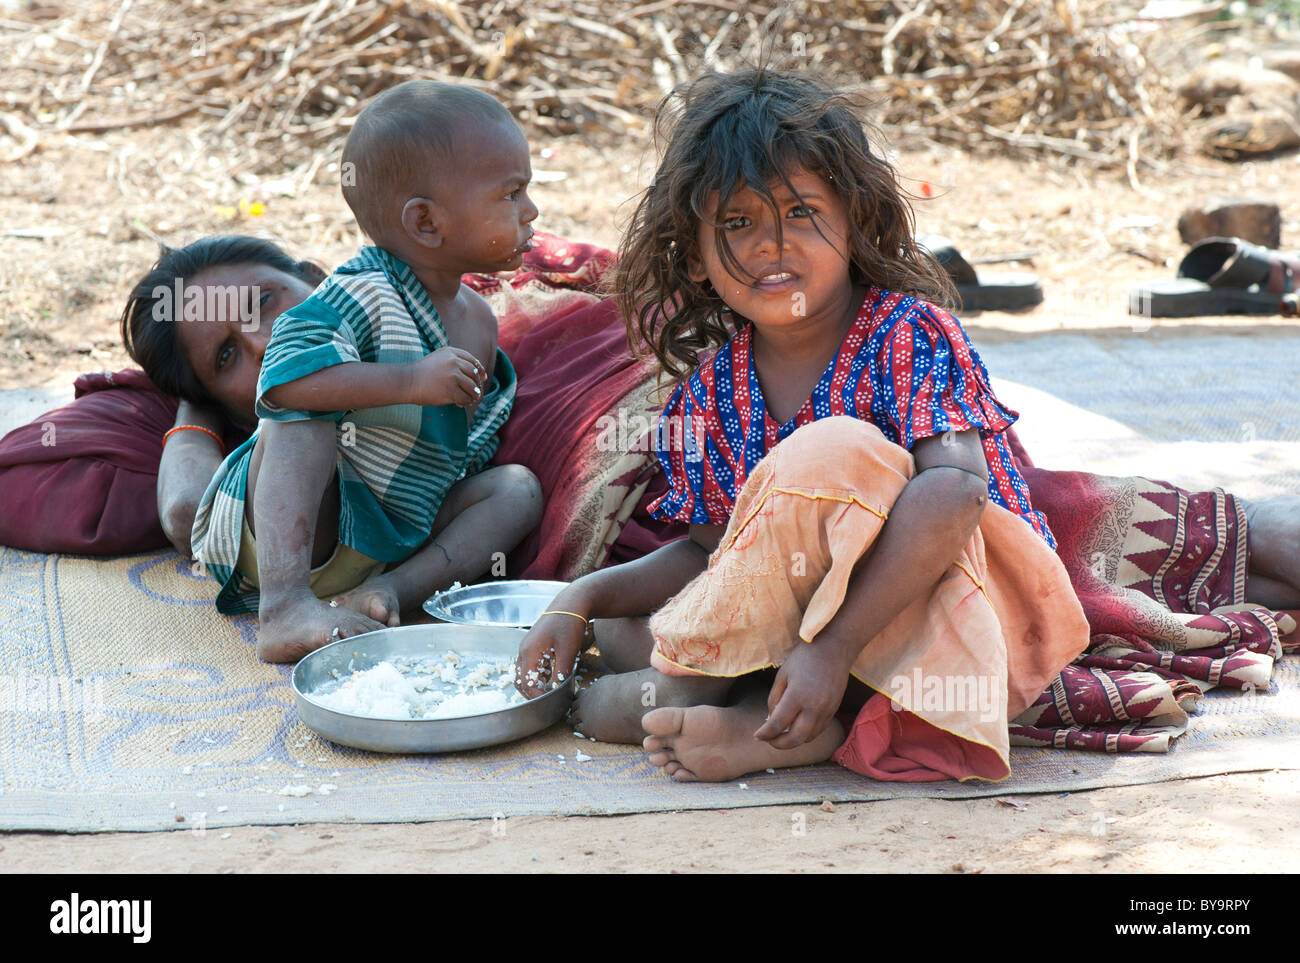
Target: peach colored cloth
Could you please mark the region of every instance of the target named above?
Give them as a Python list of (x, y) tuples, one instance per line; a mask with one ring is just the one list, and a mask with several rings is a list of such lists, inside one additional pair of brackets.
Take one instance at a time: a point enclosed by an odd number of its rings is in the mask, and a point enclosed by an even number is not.
[[(913, 781), (948, 778), (1003, 779), (1010, 773), (1008, 720), (1022, 712), (1087, 644), (1090, 630), (1061, 561), (1039, 535), (1021, 519), (990, 502), (973, 537), (930, 594), (909, 606), (864, 648), (851, 673), (878, 692), (859, 713), (835, 761), (877, 779)], [(656, 612), (649, 623), (656, 642), (651, 664), (663, 673), (737, 676), (782, 663), (795, 644), (814, 641), (842, 605), (854, 566), (879, 536), (893, 504), (914, 473), (913, 457), (870, 424), (853, 418), (833, 416), (799, 428), (763, 459), (745, 483), (724, 535), (705, 572)]]

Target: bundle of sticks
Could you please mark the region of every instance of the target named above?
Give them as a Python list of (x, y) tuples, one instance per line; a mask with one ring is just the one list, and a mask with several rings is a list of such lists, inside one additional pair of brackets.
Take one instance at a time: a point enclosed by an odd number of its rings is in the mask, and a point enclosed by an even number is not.
[(672, 86), (703, 71), (764, 63), (784, 68), (807, 68), (871, 96), (879, 124), (966, 146), (1064, 154), (1096, 166), (1135, 165), (1140, 156), (1165, 157), (1178, 147), (1177, 99), (1147, 57), (1153, 32), (1100, 0), (897, 0), (656, 0), (316, 0), (282, 3), (269, 0), (38, 0), (0, 19), (0, 59), (11, 65), (0, 80), (0, 119), (11, 160), (28, 151), (48, 132), (93, 133), (194, 120), (209, 147), (237, 137), (241, 150), (260, 155), (251, 166), (276, 170), (336, 151), (362, 104), (379, 90), (415, 76), (482, 86), (503, 101), (533, 133), (642, 136), (659, 101)]

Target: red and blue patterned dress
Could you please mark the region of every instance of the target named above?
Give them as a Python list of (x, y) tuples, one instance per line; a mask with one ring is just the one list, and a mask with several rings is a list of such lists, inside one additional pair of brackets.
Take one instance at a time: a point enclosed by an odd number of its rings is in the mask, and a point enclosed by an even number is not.
[(799, 427), (821, 418), (844, 415), (871, 422), (891, 441), (910, 451), (916, 441), (950, 431), (979, 430), (989, 471), (988, 497), (995, 503), (1022, 517), (1054, 549), (1056, 543), (1043, 515), (1031, 507), (1028, 487), (1013, 460), (1003, 434), (1019, 416), (995, 399), (985, 367), (958, 321), (951, 314), (929, 303), (872, 286), (852, 327), (803, 406), (782, 426), (766, 410), (752, 356), (752, 328), (745, 326), (671, 393), (656, 433), (657, 455), (668, 479), (669, 491), (648, 507), (654, 517), (696, 524), (726, 525), (746, 478), (769, 451)]

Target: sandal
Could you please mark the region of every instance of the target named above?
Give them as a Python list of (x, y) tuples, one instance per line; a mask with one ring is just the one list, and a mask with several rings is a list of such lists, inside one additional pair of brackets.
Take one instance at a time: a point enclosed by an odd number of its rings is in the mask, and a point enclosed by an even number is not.
[(962, 257), (950, 240), (938, 235), (928, 235), (917, 238), (918, 245), (926, 249), (942, 266), (956, 284), (963, 311), (1001, 310), (1017, 310), (1035, 306), (1043, 301), (1042, 288), (1036, 276), (1022, 272), (977, 274), (973, 267)]
[(1295, 317), (1299, 298), (1296, 293), (1297, 278), (1300, 274), (1300, 255), (1292, 256), (1237, 238), (1207, 238), (1194, 245), (1180, 263), (1176, 280), (1142, 285), (1130, 291), (1129, 313), (1151, 317), (1183, 317), (1226, 314), (1268, 315), (1277, 314)]

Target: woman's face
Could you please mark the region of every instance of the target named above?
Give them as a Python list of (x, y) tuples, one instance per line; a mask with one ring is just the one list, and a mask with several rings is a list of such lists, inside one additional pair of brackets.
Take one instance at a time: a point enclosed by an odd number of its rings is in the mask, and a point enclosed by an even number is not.
[(179, 350), (201, 384), (218, 400), (234, 422), (250, 428), (256, 425), (255, 403), (261, 363), (275, 317), (306, 299), (325, 275), (312, 265), (313, 282), (262, 264), (236, 264), (212, 267), (191, 278), (181, 279), (182, 302), (177, 306), (176, 335)]

